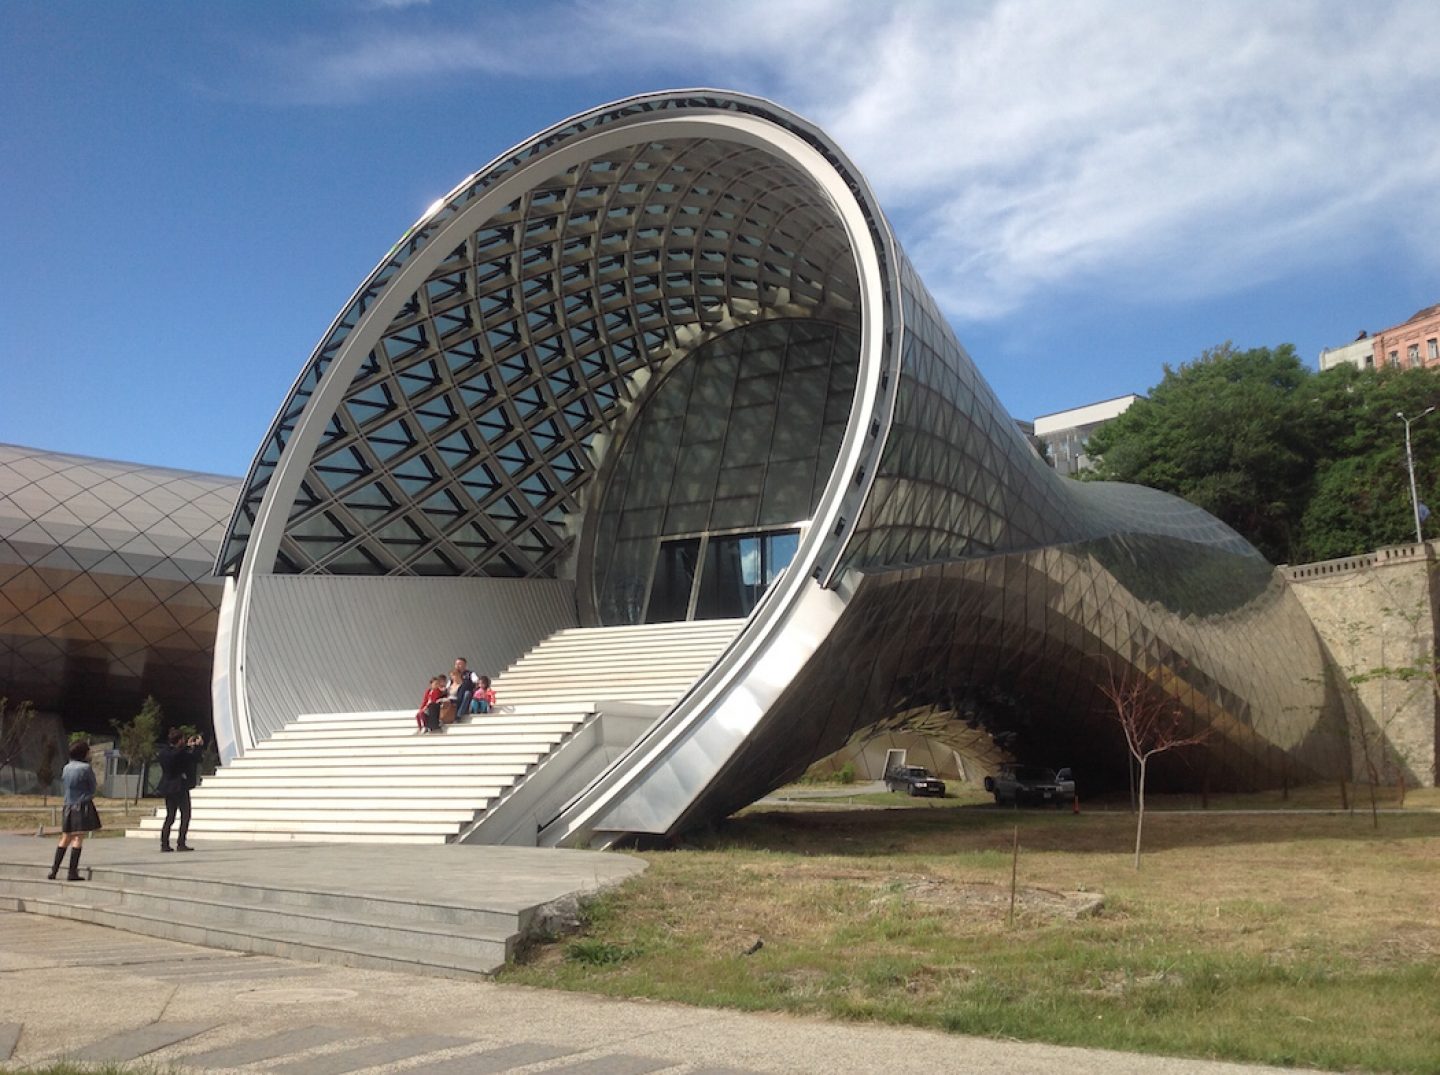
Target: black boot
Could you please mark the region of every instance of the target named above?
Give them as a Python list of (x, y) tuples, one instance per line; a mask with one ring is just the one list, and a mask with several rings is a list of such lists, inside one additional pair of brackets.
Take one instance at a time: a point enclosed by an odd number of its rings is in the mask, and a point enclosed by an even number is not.
[(60, 845), (55, 850), (52, 868), (48, 875), (48, 879), (53, 880), (57, 878), (58, 872), (66, 849), (64, 845)]
[(80, 875), (78, 868), (78, 864), (82, 849), (80, 845), (71, 848), (69, 864), (69, 870), (67, 879), (71, 881), (84, 881), (88, 879)]

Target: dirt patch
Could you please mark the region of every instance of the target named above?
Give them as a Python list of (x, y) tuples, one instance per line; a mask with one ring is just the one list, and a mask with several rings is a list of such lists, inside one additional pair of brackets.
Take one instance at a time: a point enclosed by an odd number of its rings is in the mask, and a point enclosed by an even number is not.
[(1184, 977), (1177, 973), (1163, 971), (1142, 975), (1133, 975), (1123, 971), (1105, 972), (1099, 976), (1099, 985), (1082, 991), (1088, 995), (1118, 998), (1137, 991), (1164, 988), (1178, 988), (1184, 984)]
[[(1008, 886), (981, 882), (955, 881), (937, 877), (919, 877), (906, 879), (891, 879), (884, 884), (888, 892), (876, 895), (871, 901), (871, 905), (879, 905), (898, 896), (908, 901), (924, 906), (952, 910), (979, 911), (989, 915), (1007, 915), (1010, 907), (1010, 890)], [(1015, 904), (1017, 912), (1055, 919), (1072, 920), (1096, 915), (1103, 909), (1105, 900), (1102, 893), (1082, 891), (1059, 891), (1030, 886), (1021, 886), (1016, 889)]]

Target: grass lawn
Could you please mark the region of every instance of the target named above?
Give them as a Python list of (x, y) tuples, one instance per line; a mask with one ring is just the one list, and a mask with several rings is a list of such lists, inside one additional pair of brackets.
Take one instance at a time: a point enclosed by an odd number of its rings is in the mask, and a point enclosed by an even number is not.
[[(58, 835), (60, 828), (60, 812), (61, 796), (17, 795), (0, 795), (0, 832), (34, 836), (38, 827), (43, 826), (46, 833)], [(97, 797), (95, 801), (102, 821), (102, 829), (92, 834), (93, 839), (123, 835), (126, 829), (138, 826), (142, 818), (150, 817), (157, 805), (163, 805), (163, 800), (141, 798), (137, 807), (132, 801)]]
[[(1333, 815), (1272, 811), (1258, 814), (1147, 812), (1144, 865), (1133, 869), (1134, 818), (1118, 804), (1079, 814), (877, 796), (897, 810), (865, 806), (754, 808), (675, 851), (644, 853), (650, 869), (592, 904), (585, 934), (539, 946), (499, 977), (509, 982), (746, 1009), (812, 1013), (1038, 1041), (1332, 1069), (1435, 1073), (1440, 1061), (1440, 813), (1381, 814), (1377, 830), (1367, 812)], [(1018, 907), (1010, 916), (1011, 847), (1019, 827)], [(1409, 797), (1410, 808), (1437, 805), (1428, 792)], [(1296, 795), (1304, 806), (1335, 806)]]

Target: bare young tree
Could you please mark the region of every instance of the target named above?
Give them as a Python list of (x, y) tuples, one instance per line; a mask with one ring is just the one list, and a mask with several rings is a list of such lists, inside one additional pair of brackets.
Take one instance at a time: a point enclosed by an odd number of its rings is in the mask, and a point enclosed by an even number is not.
[(27, 700), (11, 708), (7, 698), (0, 697), (0, 770), (8, 765), (12, 772), (12, 788), (18, 794), (18, 774), (16, 766), (24, 750), (35, 721), (35, 712), (32, 704)]
[(48, 798), (55, 775), (55, 761), (60, 752), (59, 743), (51, 736), (47, 735), (42, 744), (40, 754), (35, 767), (35, 774), (36, 780), (40, 787), (42, 798), (42, 806), (48, 806)]
[(1113, 672), (1100, 688), (1113, 707), (1114, 716), (1123, 733), (1130, 755), (1138, 765), (1138, 804), (1134, 859), (1134, 869), (1140, 869), (1145, 803), (1145, 791), (1148, 763), (1155, 755), (1179, 748), (1200, 744), (1210, 736), (1211, 730), (1207, 728), (1197, 731), (1189, 730), (1184, 710), (1146, 678), (1136, 673), (1117, 673)]

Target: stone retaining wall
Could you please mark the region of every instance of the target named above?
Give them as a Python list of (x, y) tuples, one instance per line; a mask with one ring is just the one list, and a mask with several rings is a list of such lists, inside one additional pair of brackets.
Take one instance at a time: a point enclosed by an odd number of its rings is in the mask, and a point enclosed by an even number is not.
[(1337, 668), (1351, 683), (1347, 705), (1352, 735), (1352, 760), (1356, 780), (1366, 780), (1372, 763), (1384, 784), (1436, 785), (1437, 721), (1434, 673), (1438, 566), (1432, 544), (1387, 547), (1370, 554), (1280, 569), (1313, 622)]

